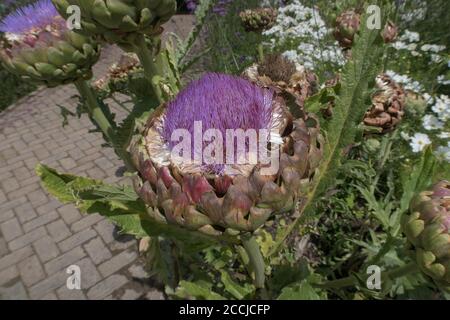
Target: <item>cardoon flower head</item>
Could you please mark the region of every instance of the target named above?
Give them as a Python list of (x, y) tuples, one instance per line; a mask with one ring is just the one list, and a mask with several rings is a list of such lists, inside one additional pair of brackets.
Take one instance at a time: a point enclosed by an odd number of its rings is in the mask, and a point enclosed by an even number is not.
[[(139, 170), (134, 180), (134, 186), (137, 193), (146, 204), (149, 217), (164, 223), (171, 223), (211, 235), (219, 235), (227, 229), (238, 231), (253, 231), (262, 226), (271, 215), (277, 212), (287, 212), (291, 210), (317, 167), (322, 153), (322, 140), (318, 123), (312, 116), (302, 112), (296, 120), (291, 113), (282, 93), (268, 85), (261, 85), (242, 78), (222, 74), (208, 73), (199, 80), (193, 82), (172, 101), (163, 105), (151, 114), (142, 130), (133, 140), (130, 147), (135, 167)], [(300, 109), (299, 105), (294, 103), (295, 107)]]
[(43, 82), (49, 86), (53, 86), (74, 81), (81, 78), (89, 78), (91, 74), (91, 66), (99, 59), (99, 47), (92, 39), (76, 34), (67, 28), (65, 21), (58, 13), (50, 0), (41, 0), (35, 3), (18, 9), (0, 21), (0, 31), (5, 32), (5, 41), (0, 47), (0, 60), (8, 71), (34, 81)]
[[(257, 134), (262, 130), (267, 130), (267, 140), (280, 141), (279, 133), (276, 132), (276, 127), (280, 125), (276, 118), (281, 116), (281, 110), (274, 108), (274, 91), (262, 88), (242, 78), (223, 74), (208, 73), (198, 80), (193, 82), (178, 95), (175, 100), (169, 103), (161, 120), (161, 124), (157, 133), (167, 152), (171, 152), (175, 146), (179, 143), (178, 139), (172, 139), (173, 134), (178, 130), (184, 130), (191, 138), (191, 159), (195, 159), (195, 154), (200, 154), (210, 142), (203, 141), (199, 144), (194, 138), (200, 129), (200, 135), (210, 129), (214, 129), (220, 132), (221, 141), (213, 141), (221, 144), (225, 158), (227, 154), (227, 134), (236, 130), (253, 130)], [(202, 163), (197, 163), (192, 169), (196, 171), (205, 170), (217, 174), (223, 174), (226, 170), (223, 163), (206, 165), (204, 158)], [(233, 156), (238, 158), (236, 143), (233, 143)], [(245, 152), (249, 152), (249, 141), (246, 141)]]
[(46, 28), (54, 23), (55, 18), (60, 17), (58, 13), (50, 0), (41, 0), (33, 4), (20, 8), (15, 12), (11, 13), (0, 22), (0, 31), (8, 34), (21, 35), (32, 32), (33, 33), (37, 32)]
[[(242, 78), (228, 75), (208, 73), (199, 80), (195, 81), (179, 94), (175, 100), (168, 104), (162, 132), (163, 137), (166, 141), (170, 141), (173, 131), (177, 129), (186, 129), (193, 137), (194, 133), (194, 124), (197, 120), (202, 123), (203, 130), (214, 129), (219, 130), (225, 139), (226, 130), (244, 129), (244, 131), (249, 129), (258, 130), (269, 128), (272, 117), (272, 109), (273, 91), (261, 88)], [(174, 146), (175, 142), (169, 142), (170, 148)]]

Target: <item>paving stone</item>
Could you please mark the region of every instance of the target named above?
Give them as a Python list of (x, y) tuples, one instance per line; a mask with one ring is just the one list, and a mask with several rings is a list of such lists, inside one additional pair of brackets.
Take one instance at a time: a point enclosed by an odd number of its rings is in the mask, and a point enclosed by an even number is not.
[(49, 233), (49, 234), (55, 242), (58, 242), (65, 239), (71, 235), (71, 233), (65, 222), (61, 219), (58, 220), (53, 222), (47, 225), (46, 227)]
[(24, 259), (33, 254), (33, 251), (30, 246), (28, 246), (21, 249), (14, 251), (7, 255), (2, 257), (0, 260), (0, 270), (2, 270), (10, 266), (14, 265)]
[(143, 279), (149, 276), (141, 264), (133, 264), (128, 270), (133, 278)]
[(105, 219), (95, 225), (94, 228), (102, 238), (105, 243), (108, 244), (114, 241), (114, 225), (109, 221)]
[(133, 236), (127, 235), (123, 234), (125, 235), (122, 235), (116, 236), (115, 241), (111, 242), (109, 245), (110, 250), (114, 252), (117, 251), (122, 251), (134, 246), (136, 247), (136, 240)]
[(106, 277), (112, 274), (126, 266), (134, 261), (138, 256), (137, 252), (127, 250), (122, 252), (111, 259), (101, 264), (98, 268), (101, 274)]
[(47, 235), (47, 233), (44, 227), (40, 227), (38, 228), (33, 230), (17, 238), (16, 238), (8, 243), (9, 249), (12, 251), (22, 248)]
[(92, 260), (95, 264), (98, 264), (102, 262), (111, 258), (112, 256), (111, 252), (109, 250), (105, 245), (102, 240), (101, 237), (98, 237), (91, 240), (91, 241), (84, 245), (84, 247), (86, 251)]
[(146, 299), (149, 300), (163, 300), (165, 299), (164, 295), (161, 291), (154, 289), (152, 290), (150, 290), (146, 295)]
[(2, 181), (1, 184), (2, 190), (7, 193), (16, 190), (20, 188), (20, 186), (16, 178), (9, 178), (7, 179)]
[(14, 265), (0, 271), (0, 286), (2, 286), (9, 282), (15, 278), (19, 276), (19, 272), (16, 266)]
[(57, 290), (57, 296), (58, 296), (60, 300), (86, 300), (86, 297), (82, 290), (74, 289), (68, 289), (66, 285), (63, 286)]
[(122, 275), (112, 275), (105, 279), (93, 287), (88, 291), (87, 296), (89, 299), (96, 300), (102, 299), (112, 294), (116, 290), (125, 285), (128, 281), (126, 277)]
[[(120, 274), (114, 274), (116, 269), (129, 268), (125, 272), (137, 276), (142, 274), (136, 254), (131, 254), (127, 263), (122, 251), (137, 244), (133, 237), (119, 236), (115, 233), (112, 223), (98, 215), (82, 216), (74, 206), (61, 204), (43, 189), (34, 169), (38, 162), (42, 162), (59, 170), (96, 178), (107, 178), (108, 182), (130, 184), (130, 178), (121, 177), (119, 168), (123, 165), (111, 148), (101, 148), (103, 141), (101, 134), (88, 132), (94, 127), (85, 114), (79, 119), (70, 119), (69, 125), (62, 129), (60, 114), (54, 104), (76, 106), (77, 100), (70, 97), (77, 93), (73, 84), (52, 89), (41, 87), (29, 96), (19, 100), (13, 108), (0, 114), (0, 281), (4, 282), (0, 299), (22, 298), (41, 299), (70, 299), (86, 297), (102, 299), (119, 297), (118, 293), (125, 299), (136, 299), (140, 291), (131, 285), (125, 286), (133, 279)], [(65, 270), (69, 264), (80, 264), (82, 271), (82, 285), (86, 288), (80, 293), (67, 293), (66, 286), (68, 275)], [(106, 46), (103, 51), (101, 62), (94, 67), (94, 74), (100, 75), (106, 72), (110, 64), (118, 60), (122, 51), (114, 46)], [(125, 118), (125, 113), (110, 102), (118, 120)], [(103, 265), (103, 273), (109, 274), (105, 280), (96, 266)], [(176, 32), (176, 24), (169, 24), (167, 30)], [(135, 246), (130, 252), (138, 252)], [(18, 224), (22, 233), (18, 234)]]
[(51, 292), (47, 294), (40, 299), (42, 300), (58, 300), (58, 298), (55, 293)]
[(0, 229), (2, 233), (4, 238), (6, 241), (10, 241), (22, 235), (23, 233), (18, 220), (15, 218), (13, 218), (9, 220), (5, 222), (4, 222), (0, 225)]
[(49, 199), (48, 198), (46, 194), (40, 189), (38, 189), (27, 194), (27, 197), (29, 201), (33, 207), (38, 207), (48, 202)]
[(36, 255), (32, 255), (34, 256), (29, 257), (22, 261), (18, 264), (18, 268), (22, 279), (25, 285), (30, 286), (36, 283), (45, 278), (44, 271)]
[(0, 287), (0, 301), (1, 299), (8, 300), (27, 300), (28, 298), (25, 287), (22, 282), (18, 282), (9, 287)]
[(65, 252), (83, 244), (84, 243), (93, 238), (97, 235), (95, 231), (92, 229), (85, 229), (60, 242), (58, 245), (62, 252)]
[(7, 200), (6, 196), (2, 190), (0, 190), (0, 204), (2, 204), (6, 202)]
[(80, 220), (72, 224), (71, 228), (72, 232), (78, 232), (85, 229), (90, 227), (95, 224), (104, 219), (103, 217), (98, 214), (90, 214), (85, 216)]
[(46, 236), (34, 242), (33, 246), (36, 252), (39, 257), (40, 261), (44, 263), (52, 259), (57, 257), (60, 253), (60, 252), (53, 238), (49, 237), (50, 236)]
[(61, 207), (57, 210), (61, 215), (67, 225), (70, 225), (76, 221), (82, 218), (82, 216), (80, 213), (73, 205), (69, 204), (70, 205), (65, 205)]
[(36, 210), (39, 215), (43, 215), (55, 210), (63, 206), (59, 201), (53, 198), (50, 198), (48, 202), (43, 205), (39, 206)]
[(30, 299), (40, 299), (57, 289), (66, 284), (67, 280), (69, 276), (64, 269), (58, 272), (52, 273), (50, 276), (29, 288)]
[(70, 170), (76, 167), (77, 165), (77, 163), (73, 160), (75, 159), (69, 158), (64, 158), (59, 161), (64, 170)]
[[(37, 217), (37, 214), (33, 207), (32, 207), (30, 203), (24, 203), (14, 208), (14, 210), (21, 223), (31, 220), (36, 217)], [(22, 198), (26, 201), (25, 197)]]
[(36, 228), (47, 224), (59, 218), (59, 214), (55, 211), (51, 211), (46, 214), (44, 214), (35, 219), (32, 220), (22, 225), (25, 232), (28, 232)]
[(126, 289), (124, 293), (120, 298), (122, 300), (136, 300), (143, 295), (142, 294), (142, 293), (137, 292), (136, 290), (130, 289)]
[(0, 223), (11, 219), (14, 218), (14, 212), (11, 210), (9, 210), (1, 211), (1, 208), (0, 211)]
[(0, 237), (0, 258), (1, 258), (9, 253), (9, 251), (6, 240), (2, 237)]
[(60, 271), (64, 269), (70, 265), (81, 259), (86, 255), (84, 251), (81, 247), (77, 247), (65, 253), (46, 263), (45, 263), (44, 267), (47, 273), (48, 274), (52, 274), (56, 272)]
[(81, 289), (85, 290), (90, 288), (97, 283), (102, 280), (102, 276), (101, 276), (93, 262), (92, 262), (90, 258), (86, 257), (79, 261), (74, 263), (76, 265), (80, 267), (81, 275)]

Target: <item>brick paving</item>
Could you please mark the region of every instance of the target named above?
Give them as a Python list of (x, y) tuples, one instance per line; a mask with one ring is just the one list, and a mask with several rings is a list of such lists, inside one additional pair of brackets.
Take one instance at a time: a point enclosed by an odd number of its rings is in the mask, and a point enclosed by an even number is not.
[[(34, 171), (35, 166), (40, 162), (62, 171), (106, 180), (110, 183), (127, 183), (126, 179), (116, 174), (121, 164), (111, 149), (100, 147), (103, 142), (100, 134), (90, 132), (92, 125), (85, 115), (80, 119), (70, 118), (67, 126), (63, 128), (58, 104), (74, 111), (76, 104), (76, 89), (71, 85), (54, 88), (41, 88), (18, 102), (0, 114), (0, 299), (161, 299), (164, 295), (153, 287), (145, 272), (143, 260), (138, 253), (137, 242), (133, 237), (118, 234), (114, 226), (99, 215), (82, 215), (74, 206), (61, 204), (44, 191)], [(104, 48), (100, 62), (95, 67), (94, 73), (98, 76), (104, 74), (109, 66), (120, 58), (121, 50), (113, 45)], [(177, 16), (166, 24), (166, 30), (185, 36), (192, 26), (192, 18), (188, 16)], [(66, 284), (69, 275), (66, 270), (69, 265), (78, 265), (81, 269), (81, 290), (68, 290)], [(121, 117), (121, 110), (113, 102), (107, 101), (116, 113)]]

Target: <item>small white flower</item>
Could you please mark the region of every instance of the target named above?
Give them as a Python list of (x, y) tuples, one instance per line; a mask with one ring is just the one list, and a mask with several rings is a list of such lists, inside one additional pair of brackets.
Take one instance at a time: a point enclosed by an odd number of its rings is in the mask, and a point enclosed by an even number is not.
[(437, 135), (437, 136), (442, 139), (446, 139), (450, 138), (450, 132), (442, 132)]
[(448, 85), (450, 84), (450, 80), (445, 79), (445, 76), (443, 75), (441, 75), (437, 77), (438, 84), (439, 83), (444, 85)]
[(434, 98), (430, 95), (428, 93), (424, 93), (422, 96), (425, 101), (426, 101), (428, 105), (432, 104), (434, 102)]
[(425, 44), (421, 46), (421, 50), (425, 52), (429, 51), (430, 50), (430, 46), (429, 44)]
[(431, 62), (436, 63), (440, 63), (442, 61), (442, 57), (440, 55), (436, 54), (431, 54), (430, 59), (431, 57)]
[(450, 142), (446, 145), (448, 146), (442, 146), (438, 147), (435, 153), (437, 156), (447, 161), (448, 162), (450, 162)]
[(445, 124), (440, 121), (433, 115), (425, 115), (422, 120), (423, 124), (423, 127), (427, 130), (433, 130), (442, 129), (444, 125)]
[(420, 37), (419, 33), (415, 32), (412, 32), (408, 30), (405, 30), (403, 35), (400, 38), (400, 40), (411, 42), (416, 42), (420, 41)]
[(411, 138), (410, 145), (411, 147), (413, 152), (416, 153), (423, 151), (425, 147), (431, 144), (431, 141), (427, 134), (417, 133)]
[(442, 121), (446, 121), (450, 119), (450, 99), (448, 96), (444, 95), (440, 95), (439, 97), (436, 97), (436, 101), (434, 106), (432, 107), (432, 111), (437, 114), (438, 118)]

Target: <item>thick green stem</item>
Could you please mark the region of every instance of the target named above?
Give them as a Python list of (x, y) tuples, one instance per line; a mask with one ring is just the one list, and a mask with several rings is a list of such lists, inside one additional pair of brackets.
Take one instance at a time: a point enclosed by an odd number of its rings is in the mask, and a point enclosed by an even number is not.
[[(317, 285), (319, 287), (325, 289), (338, 289), (346, 287), (354, 286), (358, 284), (358, 278), (354, 276), (344, 278), (340, 279), (331, 281), (321, 284)], [(386, 272), (382, 276), (385, 280), (386, 278), (393, 279), (404, 276), (411, 273), (417, 272), (418, 270), (417, 266), (415, 262), (412, 262), (408, 264)], [(367, 277), (369, 276), (364, 276)]]
[(145, 37), (142, 35), (134, 46), (134, 50), (138, 57), (144, 69), (144, 73), (146, 78), (150, 83), (152, 87), (154, 93), (160, 103), (164, 102), (161, 91), (160, 87), (156, 84), (154, 80), (155, 76), (161, 75), (155, 63), (155, 58), (152, 52), (148, 47), (145, 40)]
[(250, 260), (250, 264), (251, 264), (255, 273), (255, 287), (258, 289), (264, 289), (265, 285), (265, 263), (263, 258), (258, 244), (255, 238), (250, 234), (246, 234), (242, 236), (242, 242), (245, 249), (248, 255)]
[(99, 105), (96, 97), (94, 93), (90, 87), (85, 80), (80, 79), (74, 83), (80, 94), (85, 100), (90, 116), (100, 129), (105, 136), (108, 141), (114, 148), (116, 152), (119, 156), (124, 162), (128, 170), (135, 171), (134, 167), (131, 160), (130, 156), (127, 151), (122, 148), (117, 147), (115, 143), (115, 133), (112, 126), (110, 122), (106, 117)]
[(258, 46), (258, 54), (260, 63), (263, 63), (265, 58), (264, 54), (264, 50), (263, 45), (261, 42)]

